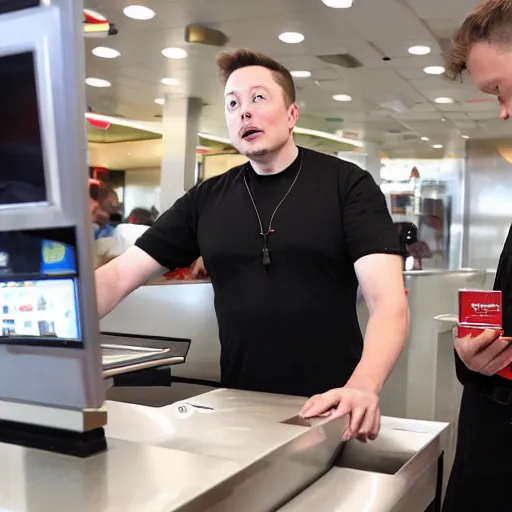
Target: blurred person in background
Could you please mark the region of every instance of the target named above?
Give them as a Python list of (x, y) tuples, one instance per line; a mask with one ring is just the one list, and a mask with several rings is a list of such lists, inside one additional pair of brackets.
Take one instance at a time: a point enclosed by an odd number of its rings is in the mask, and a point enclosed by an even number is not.
[[(456, 365), (457, 375), (464, 388), (459, 417), (457, 450), (443, 508), (443, 512), (477, 511), (510, 512), (512, 508), (509, 485), (512, 480), (512, 382), (495, 374), (512, 363), (512, 346), (509, 338), (502, 338), (497, 331), (488, 330), (479, 336), (460, 339), (455, 334)], [(487, 0), (476, 7), (468, 16), (453, 38), (451, 46), (445, 57), (447, 74), (452, 79), (461, 80), (466, 70), (480, 90), (496, 97), (500, 107), (500, 116), (505, 121), (512, 114), (512, 0)], [(512, 336), (512, 229), (508, 235), (498, 264), (494, 289), (502, 291), (503, 309), (503, 328), (505, 337)]]
[(99, 193), (99, 207), (96, 214), (95, 239), (113, 237), (115, 231), (115, 227), (111, 221), (111, 217), (119, 216), (120, 211), (118, 195), (112, 188), (105, 188), (101, 187)]
[(134, 224), (148, 226), (152, 226), (155, 220), (154, 215), (150, 210), (145, 208), (137, 207), (132, 210), (128, 216), (127, 221), (128, 224)]
[[(250, 161), (193, 187), (156, 221), (129, 250), (96, 272), (98, 312), (101, 318), (118, 305), (121, 300), (163, 269), (184, 268), (202, 256), (213, 286), (221, 345), (221, 380), (224, 387), (311, 397), (300, 413), (305, 418), (325, 413), (351, 417), (342, 439), (375, 439), (380, 429), (379, 395), (403, 348), (407, 332), (407, 308), (398, 235), (394, 227), (382, 193), (370, 173), (338, 158), (295, 146), (293, 132), (299, 115), (293, 78), (288, 70), (273, 59), (251, 50), (241, 49), (221, 54), (216, 61), (225, 91), (225, 116), (232, 143)], [(356, 295), (359, 281), (370, 312), (364, 343), (356, 313)]]

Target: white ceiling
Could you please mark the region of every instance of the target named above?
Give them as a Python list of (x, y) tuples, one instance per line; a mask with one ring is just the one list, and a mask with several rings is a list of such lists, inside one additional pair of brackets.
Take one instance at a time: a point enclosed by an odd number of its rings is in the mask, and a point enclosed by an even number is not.
[[(449, 37), (478, 0), (355, 0), (351, 9), (330, 9), (319, 0), (85, 0), (86, 7), (101, 12), (119, 28), (119, 35), (102, 39), (87, 39), (87, 75), (108, 80), (114, 85), (107, 89), (87, 88), (89, 105), (101, 113), (121, 115), (135, 119), (154, 120), (163, 108), (153, 103), (166, 92), (178, 95), (200, 97), (205, 103), (200, 130), (225, 137), (222, 94), (216, 75), (214, 60), (219, 48), (183, 42), (186, 24), (197, 23), (221, 30), (229, 37), (228, 47), (247, 47), (261, 51), (277, 59), (291, 70), (307, 70), (312, 72), (312, 78), (296, 80), (301, 111), (299, 126), (333, 132), (341, 129), (360, 132), (363, 139), (378, 142), (389, 156), (433, 156), (443, 151), (431, 149), (431, 144), (446, 142), (448, 133), (459, 130), (461, 134), (477, 137), (506, 134), (505, 126), (497, 120), (498, 110), (495, 102), (468, 103), (468, 99), (487, 99), (469, 84), (453, 83), (440, 76), (428, 76), (422, 71), (425, 66), (442, 64), (440, 41)], [(347, 69), (323, 63), (316, 55), (350, 52), (364, 64), (361, 69)], [(148, 6), (156, 12), (156, 17), (148, 21), (137, 21), (124, 17), (122, 9), (132, 3)], [(99, 44), (121, 51), (121, 57), (114, 60), (100, 59), (90, 53)], [(190, 56), (181, 61), (167, 59), (160, 53), (164, 47), (184, 47)], [(284, 31), (297, 31), (306, 35), (303, 43), (293, 45), (282, 43), (277, 36)], [(426, 56), (410, 56), (407, 48), (418, 44), (432, 46), (433, 52)], [(164, 87), (159, 80), (166, 76), (179, 78), (180, 86)], [(335, 102), (331, 96), (338, 93), (350, 94), (354, 100), (350, 103)], [(398, 100), (406, 109), (397, 113), (381, 104)], [(455, 104), (437, 105), (433, 100), (441, 95), (456, 99)], [(430, 137), (430, 142), (415, 141), (414, 136)], [(389, 56), (391, 61), (383, 61), (382, 56)], [(342, 117), (343, 122), (331, 120)]]

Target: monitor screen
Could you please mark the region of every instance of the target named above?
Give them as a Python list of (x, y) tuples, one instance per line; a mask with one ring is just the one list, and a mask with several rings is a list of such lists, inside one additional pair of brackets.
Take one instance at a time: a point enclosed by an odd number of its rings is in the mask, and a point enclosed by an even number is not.
[(1, 328), (0, 341), (15, 343), (17, 339), (39, 343), (42, 339), (60, 344), (64, 342), (79, 342), (81, 338), (77, 294), (77, 283), (75, 278), (63, 278), (61, 279), (48, 279), (36, 281), (8, 281), (0, 282), (0, 306)]
[(1, 164), (0, 179), (0, 205), (8, 205), (44, 202), (48, 201), (46, 188), (37, 91), (34, 56), (32, 51), (0, 57), (0, 160)]

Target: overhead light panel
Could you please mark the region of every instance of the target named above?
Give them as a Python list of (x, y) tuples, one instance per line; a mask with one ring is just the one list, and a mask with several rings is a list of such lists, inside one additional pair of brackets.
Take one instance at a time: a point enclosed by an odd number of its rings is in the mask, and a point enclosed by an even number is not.
[(307, 71), (295, 70), (296, 71), (291, 71), (291, 73), (292, 77), (299, 78), (307, 78), (311, 77), (311, 72)]
[(470, 138), (470, 137), (466, 135), (462, 135), (462, 138), (466, 139), (466, 140)]
[(109, 81), (102, 79), (92, 77), (88, 77), (87, 79), (86, 77), (86, 84), (93, 87), (103, 88), (107, 88), (111, 86), (111, 84)]
[(435, 149), (442, 149), (443, 147), (444, 146), (440, 144), (436, 144), (432, 146)]
[(423, 70), (426, 74), (435, 75), (440, 75), (444, 73), (446, 71), (445, 70), (444, 66), (428, 66), (423, 69)]
[(353, 0), (322, 0), (323, 3), (327, 6), (333, 8), (348, 8), (352, 7), (353, 3)]
[(431, 53), (431, 48), (428, 46), (416, 45), (418, 46), (411, 46), (408, 50), (408, 52), (412, 55), (419, 55), (419, 56), (423, 55), (427, 55)]
[(144, 6), (136, 5), (127, 6), (123, 11), (126, 16), (132, 19), (139, 20), (149, 20), (153, 18), (156, 14), (154, 11)]
[(171, 86), (175, 86), (179, 85), (179, 80), (175, 78), (168, 77), (166, 78), (161, 79), (161, 83), (165, 85)]
[(303, 34), (296, 32), (284, 32), (279, 35), (279, 38), (282, 42), (290, 44), (294, 44), (301, 43), (305, 38)]
[(165, 99), (163, 98), (157, 98), (153, 101), (157, 104), (160, 105), (164, 105), (165, 103)]
[(187, 58), (188, 54), (187, 51), (181, 48), (164, 48), (161, 53), (166, 57), (166, 58), (179, 60)]
[(352, 97), (350, 95), (344, 94), (335, 94), (337, 95), (333, 95), (333, 99), (337, 101), (344, 102), (348, 102), (352, 101)]
[(118, 58), (120, 56), (120, 52), (114, 49), (106, 47), (100, 47), (102, 46), (98, 47), (97, 47), (92, 50), (93, 55), (94, 55), (101, 58), (112, 59)]
[(439, 97), (435, 99), (435, 102), (438, 104), (452, 104), (454, 103), (454, 99), (449, 97)]
[(421, 140), (424, 141), (428, 141), (431, 140), (427, 137), (421, 137)]

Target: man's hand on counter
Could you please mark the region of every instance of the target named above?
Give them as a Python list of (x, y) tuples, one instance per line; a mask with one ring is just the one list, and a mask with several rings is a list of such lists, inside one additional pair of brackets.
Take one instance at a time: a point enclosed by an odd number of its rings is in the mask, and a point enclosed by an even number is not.
[(376, 439), (380, 429), (380, 420), (379, 397), (376, 392), (369, 390), (346, 386), (345, 387), (334, 389), (322, 394), (314, 396), (307, 401), (300, 413), (303, 418), (308, 418), (331, 415), (338, 417), (350, 414), (350, 422), (342, 437), (343, 441), (347, 441), (356, 438), (363, 442)]

